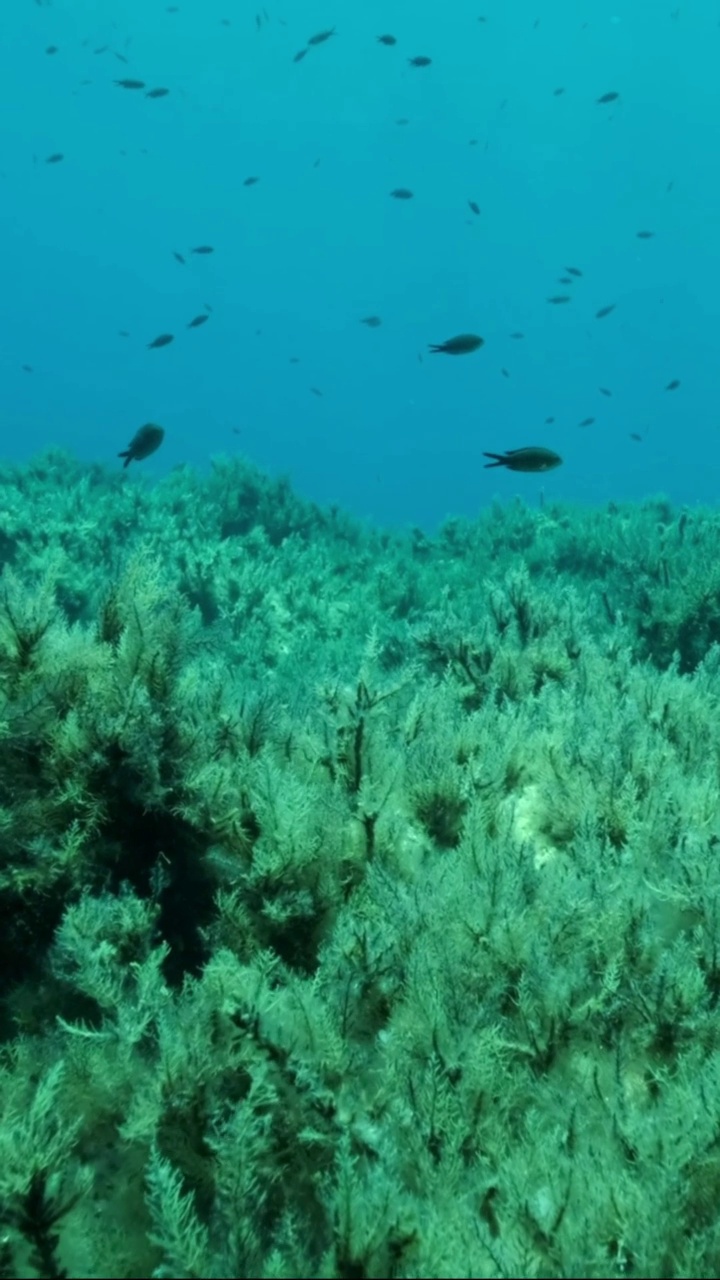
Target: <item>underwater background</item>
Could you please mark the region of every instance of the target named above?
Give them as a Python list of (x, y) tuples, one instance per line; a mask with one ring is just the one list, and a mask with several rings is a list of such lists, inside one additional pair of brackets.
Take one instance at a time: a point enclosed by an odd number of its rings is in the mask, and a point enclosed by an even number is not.
[(715, 488), (719, 188), (716, 183), (719, 9), (711, 3), (402, 4), (183, 2), (7, 0), (0, 16), (0, 204), (4, 281), (0, 487), (0, 1277), (327, 1277), (717, 1277), (720, 1267), (720, 527)]
[[(204, 468), (211, 453), (241, 451), (266, 470), (287, 473), (302, 494), (384, 522), (434, 527), (447, 515), (472, 515), (511, 479), (482, 473), (482, 452), (539, 443), (566, 458), (549, 491), (585, 501), (634, 498), (661, 491), (681, 502), (715, 500), (715, 348), (720, 296), (719, 194), (713, 173), (718, 141), (715, 82), (720, 16), (712, 0), (687, 5), (634, 0), (472, 5), (458, 0), (447, 10), (395, 2), (270, 4), (148, 0), (11, 0), (5, 5), (0, 53), (0, 210), (6, 306), (2, 351), (5, 456), (23, 458), (53, 443), (86, 460), (109, 462), (143, 421), (159, 422), (168, 432), (162, 455), (148, 468), (157, 476), (183, 461)], [(463, 360), (431, 359), (427, 346), (468, 331), (484, 337), (483, 350)], [(537, 481), (513, 481), (513, 491), (537, 496)], [(202, 329), (185, 328), (207, 305), (213, 310)], [(167, 331), (174, 345), (148, 351), (147, 344)], [(187, 254), (201, 244), (214, 247), (212, 256)], [(413, 191), (412, 200), (392, 199), (397, 188)], [(584, 273), (564, 286), (568, 265)], [(122, 79), (141, 81), (144, 89), (123, 89)]]

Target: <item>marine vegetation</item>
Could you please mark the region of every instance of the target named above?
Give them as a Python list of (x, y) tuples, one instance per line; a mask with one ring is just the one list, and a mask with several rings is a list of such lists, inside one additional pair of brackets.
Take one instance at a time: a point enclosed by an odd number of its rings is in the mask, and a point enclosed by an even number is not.
[(53, 453), (2, 474), (0, 613), (0, 1037), (0, 1256), (4, 1275), (337, 1277), (717, 1275), (720, 1259), (716, 1194), (720, 1179), (720, 803), (720, 597), (717, 514), (675, 511), (665, 500), (599, 510), (497, 504), (475, 522), (448, 521), (436, 535), (377, 531), (310, 504), (241, 461), (216, 460), (208, 479), (181, 468), (156, 486)]

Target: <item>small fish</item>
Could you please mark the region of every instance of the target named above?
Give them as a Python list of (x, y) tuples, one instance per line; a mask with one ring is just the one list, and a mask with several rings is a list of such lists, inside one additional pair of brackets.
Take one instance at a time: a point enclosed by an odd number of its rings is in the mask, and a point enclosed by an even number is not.
[(495, 460), (485, 465), (486, 469), (496, 467), (506, 467), (510, 470), (525, 472), (544, 472), (561, 465), (562, 459), (556, 452), (543, 447), (532, 446), (508, 451), (503, 454), (484, 452), (484, 456)]
[(395, 37), (389, 34), (385, 34), (377, 37), (377, 42), (389, 47), (394, 45), (398, 42)]
[(141, 90), (145, 88), (145, 82), (137, 79), (125, 78), (114, 81), (115, 85), (130, 90)]
[(170, 91), (164, 87), (157, 87), (146, 92), (145, 97), (152, 99), (158, 99), (168, 95)]
[(53, 153), (47, 157), (45, 163), (48, 164), (55, 164), (61, 162), (64, 158), (64, 153)]
[(321, 390), (316, 387), (312, 386), (310, 389), (313, 394), (318, 397), (322, 398), (323, 394)]
[(510, 334), (510, 338), (515, 340), (519, 340), (524, 338), (524, 333), (519, 331), (515, 331)]
[(509, 372), (506, 368), (502, 367), (501, 369), (501, 373), (505, 378), (509, 378), (510, 376)]
[(565, 276), (558, 278), (558, 283), (564, 285), (568, 285), (573, 283), (573, 278), (569, 276)]
[(149, 343), (147, 345), (149, 349), (160, 348), (168, 345), (174, 341), (174, 335), (167, 333), (163, 333), (158, 336)]
[(173, 251), (173, 255), (176, 260), (181, 264), (185, 265), (185, 259), (178, 251)]
[(612, 397), (612, 391), (603, 387), (599, 388), (600, 393), (607, 397)]
[(244, 180), (243, 185), (249, 187), (256, 184), (259, 180), (259, 176), (249, 176)]
[(400, 200), (409, 200), (413, 198), (414, 193), (408, 188), (399, 187), (394, 189), (390, 192), (391, 197)]
[(471, 353), (484, 346), (484, 339), (474, 334), (461, 334), (451, 338), (440, 344), (430, 344), (428, 348), (432, 353), (442, 353), (456, 355)]
[(194, 247), (189, 251), (193, 254), (200, 255), (208, 255), (214, 253), (214, 247), (209, 245), (202, 245)]
[(362, 318), (360, 322), (364, 325), (370, 328), (376, 328), (381, 326), (382, 322), (380, 317), (376, 315), (370, 315)]
[(430, 66), (432, 61), (431, 58), (423, 55), (415, 56), (408, 59), (408, 64), (413, 67), (420, 68)]
[(45, 50), (46, 54), (51, 55), (58, 53), (58, 46), (53, 45), (49, 45)]
[(642, 442), (643, 438), (641, 435), (635, 432), (629, 432), (629, 438), (637, 442)]
[(33, 367), (27, 364), (23, 364), (21, 367), (23, 371), (29, 374), (34, 372)]
[(545, 420), (545, 425), (550, 425), (554, 424), (555, 420), (555, 418), (551, 416), (552, 417), (547, 417)]
[(468, 200), (468, 205), (471, 210), (475, 215), (480, 216), (481, 212), (479, 205), (473, 200)]
[(568, 267), (566, 266), (565, 270), (568, 274), (576, 277), (581, 278), (583, 274), (581, 270), (575, 267)]
[(636, 233), (636, 238), (647, 240), (654, 238), (655, 233), (653, 231), (645, 230), (641, 230)]
[(335, 28), (331, 28), (317, 33), (308, 40), (308, 47), (317, 46), (325, 42), (335, 34)]
[(400, 117), (395, 122), (397, 126), (403, 126), (409, 124), (409, 119), (404, 117)]
[(611, 304), (601, 308), (596, 312), (595, 318), (599, 319), (605, 317), (611, 313), (615, 308), (616, 304)]
[(587, 417), (579, 423), (579, 427), (585, 427), (595, 424), (595, 417)]
[(160, 446), (164, 438), (165, 433), (163, 428), (153, 423), (147, 423), (138, 429), (126, 450), (119, 452), (117, 456), (125, 459), (124, 468), (126, 468), (132, 460), (142, 460), (154, 453)]
[(597, 104), (607, 104), (616, 100), (620, 97), (619, 93), (615, 91), (611, 91), (602, 95), (596, 100)]
[(209, 317), (208, 313), (200, 313), (193, 318), (187, 325), (188, 328), (195, 328), (199, 327), (208, 321)]
[(128, 338), (130, 335), (129, 331), (123, 329), (118, 331), (118, 336), (120, 336), (124, 338)]
[(680, 387), (681, 384), (679, 379), (673, 379), (666, 385), (665, 390), (668, 391), (672, 391)]
[(564, 87), (558, 87), (553, 92), (553, 96), (559, 97), (563, 95), (565, 91)]
[(304, 59), (309, 49), (305, 48), (297, 52), (294, 56), (293, 61), (297, 63)]
[(547, 298), (547, 302), (554, 305), (559, 305), (569, 303), (571, 299), (570, 295), (554, 295)]

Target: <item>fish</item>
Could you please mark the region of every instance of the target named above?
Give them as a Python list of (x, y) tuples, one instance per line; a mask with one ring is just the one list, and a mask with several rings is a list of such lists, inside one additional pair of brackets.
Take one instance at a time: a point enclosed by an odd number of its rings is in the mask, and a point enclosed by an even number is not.
[(143, 460), (156, 451), (162, 443), (165, 433), (162, 427), (152, 423), (147, 423), (140, 427), (136, 432), (126, 450), (119, 452), (117, 456), (125, 459), (124, 468), (128, 466), (132, 460)]
[(362, 318), (360, 322), (364, 325), (370, 328), (376, 328), (381, 326), (382, 322), (380, 317), (376, 315), (370, 315)]
[(600, 393), (607, 397), (612, 397), (612, 391), (603, 387), (599, 388)]
[(413, 67), (419, 68), (431, 65), (432, 59), (429, 57), (422, 55), (418, 55), (408, 59), (408, 64)]
[(185, 265), (185, 259), (178, 251), (173, 251), (173, 255), (177, 262), (181, 264)]
[(414, 193), (408, 188), (399, 187), (394, 189), (390, 192), (391, 197), (400, 200), (409, 200), (413, 198)]
[(680, 387), (681, 384), (679, 379), (673, 379), (666, 385), (665, 390), (668, 391), (672, 391)]
[(571, 301), (570, 295), (554, 295), (547, 298), (546, 301), (551, 304), (558, 305), (568, 303)]
[(595, 417), (587, 417), (579, 423), (579, 427), (585, 427), (595, 424)]
[(249, 176), (244, 180), (243, 185), (247, 187), (254, 185), (259, 181), (259, 176)]
[(115, 85), (130, 90), (141, 90), (145, 88), (145, 82), (137, 79), (125, 78), (114, 81)]
[(481, 212), (479, 205), (473, 200), (468, 200), (468, 205), (471, 210), (474, 214), (479, 216)]
[(160, 348), (170, 344), (174, 341), (174, 335), (167, 333), (163, 333), (158, 336), (149, 343), (147, 345), (149, 349)]
[(537, 446), (531, 446), (513, 450), (509, 450), (502, 454), (493, 453), (484, 451), (483, 455), (495, 460), (485, 464), (485, 468), (504, 467), (514, 471), (529, 472), (545, 472), (562, 464), (562, 458), (552, 450)]
[(214, 253), (214, 247), (209, 245), (202, 245), (191, 248), (190, 253), (198, 255), (208, 255)]
[(615, 91), (611, 91), (602, 95), (596, 100), (597, 104), (607, 104), (616, 100), (620, 97), (619, 93)]
[(195, 328), (199, 327), (208, 321), (209, 317), (208, 313), (200, 313), (193, 318), (187, 325), (188, 328)]
[(145, 97), (153, 99), (157, 99), (168, 95), (170, 91), (164, 87), (157, 87), (146, 92)]
[(430, 352), (455, 355), (471, 353), (484, 346), (484, 339), (478, 335), (465, 333), (453, 337), (440, 344), (430, 344), (428, 348)]
[(576, 267), (566, 267), (565, 270), (568, 274), (576, 277), (581, 278), (583, 274), (581, 270)]
[(377, 37), (377, 42), (389, 47), (394, 45), (398, 42), (395, 37), (389, 34), (385, 34)]
[(64, 158), (64, 153), (53, 153), (47, 157), (45, 163), (48, 164), (55, 164), (61, 162)]
[(294, 56), (293, 61), (297, 63), (304, 59), (308, 51), (306, 47), (297, 52)]
[(524, 338), (524, 334), (519, 331), (514, 331), (509, 335), (511, 339), (519, 340)]
[(596, 312), (595, 318), (603, 318), (610, 314), (615, 308), (616, 304), (611, 304), (601, 308)]
[(653, 238), (655, 234), (653, 231), (647, 230), (641, 230), (636, 233), (636, 238), (647, 240)]
[(308, 40), (308, 47), (320, 45), (325, 42), (335, 34), (336, 29), (332, 28), (317, 33)]

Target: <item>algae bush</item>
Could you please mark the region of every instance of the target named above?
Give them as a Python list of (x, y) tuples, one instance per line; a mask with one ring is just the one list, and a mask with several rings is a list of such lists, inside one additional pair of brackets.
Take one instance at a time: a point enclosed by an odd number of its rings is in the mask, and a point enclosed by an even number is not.
[(720, 1271), (720, 578), (716, 513), (673, 510), (662, 497), (637, 507), (495, 506), (473, 523), (450, 521), (436, 535), (384, 533), (307, 503), (242, 462), (217, 459), (207, 479), (181, 469), (155, 487), (50, 453), (25, 468), (2, 470), (0, 507), (0, 1271), (5, 1276), (154, 1277), (716, 1276)]

